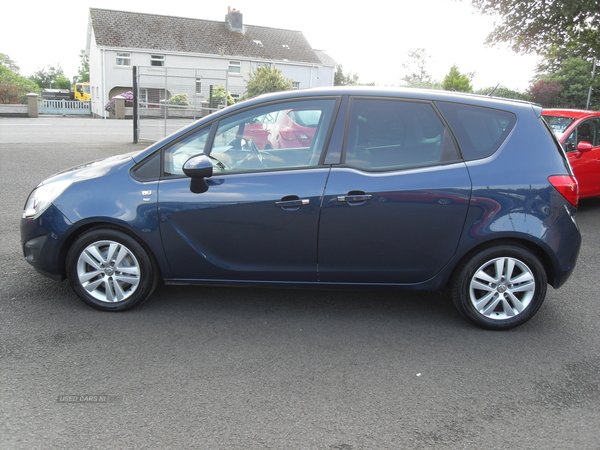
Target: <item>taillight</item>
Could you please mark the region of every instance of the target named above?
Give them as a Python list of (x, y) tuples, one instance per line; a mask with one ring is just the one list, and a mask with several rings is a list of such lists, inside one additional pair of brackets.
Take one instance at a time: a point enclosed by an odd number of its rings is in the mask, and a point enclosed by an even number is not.
[(280, 130), (280, 134), (283, 139), (288, 141), (292, 141), (297, 139), (295, 134), (293, 130), (288, 128), (286, 128)]
[(555, 175), (548, 178), (549, 181), (553, 186), (569, 203), (575, 207), (579, 206), (578, 205), (579, 193), (579, 188), (577, 180), (573, 176), (565, 175)]

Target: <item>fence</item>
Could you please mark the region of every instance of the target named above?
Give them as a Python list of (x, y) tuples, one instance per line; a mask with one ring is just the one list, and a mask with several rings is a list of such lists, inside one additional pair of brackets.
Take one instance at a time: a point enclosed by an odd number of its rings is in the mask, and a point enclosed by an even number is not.
[(88, 101), (77, 101), (57, 100), (39, 99), (38, 110), (39, 114), (49, 114), (72, 115), (91, 115), (91, 103)]
[[(137, 139), (141, 141), (156, 141), (186, 125), (226, 105), (225, 93), (229, 92), (228, 75), (227, 70), (173, 68), (146, 66), (136, 66), (134, 70), (134, 94), (138, 100), (134, 104), (134, 120)], [(239, 97), (240, 93), (233, 92), (234, 96)]]

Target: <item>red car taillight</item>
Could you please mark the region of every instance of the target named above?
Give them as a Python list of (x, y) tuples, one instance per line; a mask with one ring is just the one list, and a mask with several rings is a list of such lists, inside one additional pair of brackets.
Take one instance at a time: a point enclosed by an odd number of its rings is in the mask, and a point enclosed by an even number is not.
[(299, 133), (290, 128), (280, 129), (280, 134), (283, 139), (287, 141), (291, 141), (298, 140), (302, 142), (306, 141), (310, 142), (308, 135), (301, 133), (302, 132)]
[(579, 188), (577, 180), (573, 176), (565, 175), (555, 175), (548, 178), (549, 181), (553, 186), (569, 203), (575, 207), (579, 206), (578, 205), (579, 193)]
[(292, 141), (297, 139), (295, 134), (293, 130), (288, 128), (287, 128), (280, 130), (280, 134), (283, 139), (288, 141)]

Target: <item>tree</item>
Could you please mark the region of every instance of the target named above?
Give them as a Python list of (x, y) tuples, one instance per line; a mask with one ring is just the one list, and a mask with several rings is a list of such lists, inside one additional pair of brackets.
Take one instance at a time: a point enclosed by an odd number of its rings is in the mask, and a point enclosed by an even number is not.
[(570, 49), (577, 52), (577, 56), (588, 58), (592, 56), (600, 57), (600, 8), (598, 0), (546, 0), (542, 1), (502, 0), (471, 0), (472, 6), (484, 14), (499, 16), (500, 20), (487, 38), (486, 43), (490, 44), (501, 43), (510, 43), (512, 49), (516, 52), (528, 53), (532, 52), (544, 54), (554, 47)]
[(474, 92), (475, 93), (481, 95), (490, 95), (490, 97), (522, 100), (528, 101), (532, 100), (530, 96), (524, 93), (518, 91), (514, 91), (503, 86), (498, 86), (494, 87), (488, 87), (480, 89)]
[(538, 103), (544, 107), (550, 107), (555, 105), (556, 98), (560, 95), (561, 89), (561, 85), (556, 81), (547, 81), (540, 79), (531, 86), (528, 91), (531, 98), (535, 103)]
[(407, 87), (426, 88), (430, 88), (440, 84), (433, 81), (431, 76), (427, 71), (427, 66), (431, 56), (427, 54), (424, 48), (414, 48), (407, 51), (408, 60), (403, 63), (402, 66), (407, 72), (401, 79)]
[(336, 66), (336, 71), (334, 75), (334, 86), (339, 86), (358, 85), (359, 81), (358, 75), (355, 73), (353, 74), (349, 72), (345, 75), (343, 72), (343, 67), (341, 64)]
[(13, 72), (17, 74), (20, 72), (20, 68), (8, 55), (1, 53), (0, 54), (0, 65), (1, 65), (9, 69)]
[(265, 93), (289, 90), (293, 89), (293, 80), (283, 76), (281, 70), (274, 67), (262, 66), (249, 73), (249, 79), (246, 87), (247, 89), (246, 98), (251, 98)]
[(530, 89), (530, 94), (535, 101), (547, 107), (580, 108), (585, 108), (590, 87), (594, 88), (591, 103), (596, 104), (600, 103), (600, 82), (591, 78), (592, 67), (593, 63), (578, 57), (565, 57), (559, 64), (555, 63), (553, 58), (546, 58), (538, 65), (536, 77)]
[(374, 86), (375, 82), (364, 83), (360, 82), (357, 74), (348, 72), (347, 75), (343, 73), (343, 65), (336, 65), (336, 71), (334, 75), (334, 86), (352, 86), (356, 85), (369, 86)]
[(49, 65), (45, 68), (36, 71), (29, 79), (37, 84), (40, 88), (71, 89), (71, 84), (65, 75), (59, 63), (55, 65)]
[(78, 69), (78, 74), (74, 78), (74, 82), (90, 82), (89, 71), (89, 55), (86, 54), (85, 50), (80, 50), (80, 65)]
[(442, 85), (442, 89), (450, 91), (465, 92), (472, 92), (473, 90), (470, 82), (473, 74), (461, 74), (456, 64), (451, 67), (449, 74), (444, 78)]
[(39, 87), (33, 82), (19, 75), (9, 68), (3, 65), (0, 65), (0, 103), (26, 103), (26, 95), (29, 93), (39, 93), (40, 91)]

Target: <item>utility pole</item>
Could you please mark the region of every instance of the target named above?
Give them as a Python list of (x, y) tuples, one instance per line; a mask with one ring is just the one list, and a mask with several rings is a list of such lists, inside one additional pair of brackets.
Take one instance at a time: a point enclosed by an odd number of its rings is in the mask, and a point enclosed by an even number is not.
[[(586, 109), (590, 110), (590, 105), (592, 92), (593, 88), (592, 85), (590, 85), (587, 98)], [(593, 83), (595, 76), (595, 75), (597, 60), (594, 56), (592, 73), (591, 80), (592, 84)]]

